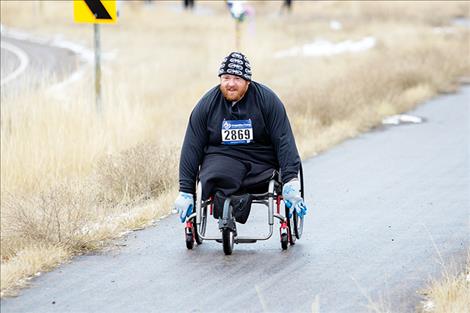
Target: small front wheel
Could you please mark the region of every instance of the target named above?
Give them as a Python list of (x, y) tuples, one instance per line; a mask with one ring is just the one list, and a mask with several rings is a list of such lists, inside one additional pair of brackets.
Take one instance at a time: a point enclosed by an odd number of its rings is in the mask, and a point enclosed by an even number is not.
[(193, 249), (194, 243), (194, 238), (192, 234), (190, 233), (188, 234), (186, 234), (186, 245), (187, 249)]
[(286, 233), (282, 233), (281, 236), (281, 244), (282, 250), (287, 250), (289, 241), (288, 238), (288, 234)]
[(223, 248), (225, 255), (231, 255), (233, 250), (234, 242), (234, 232), (231, 230), (227, 228), (224, 228), (222, 231), (222, 238)]
[(190, 226), (192, 227), (186, 227), (185, 230), (185, 237), (186, 245), (187, 249), (192, 249), (194, 245), (194, 237), (193, 230), (194, 232), (194, 227)]

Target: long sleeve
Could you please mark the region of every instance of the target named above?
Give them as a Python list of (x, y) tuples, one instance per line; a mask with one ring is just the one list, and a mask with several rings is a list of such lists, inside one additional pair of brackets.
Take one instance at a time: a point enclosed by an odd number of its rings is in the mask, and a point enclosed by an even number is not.
[(293, 178), (297, 177), (300, 165), (300, 159), (291, 127), (285, 108), (280, 99), (271, 91), (265, 95), (265, 100), (268, 106), (266, 122), (274, 148), (280, 167), (283, 184), (287, 182)]
[(193, 110), (190, 117), (181, 151), (179, 170), (179, 189), (180, 191), (194, 194), (195, 190), (195, 184), (198, 171), (204, 156), (204, 150), (208, 142), (207, 119), (207, 112), (205, 112), (205, 98), (202, 98)]

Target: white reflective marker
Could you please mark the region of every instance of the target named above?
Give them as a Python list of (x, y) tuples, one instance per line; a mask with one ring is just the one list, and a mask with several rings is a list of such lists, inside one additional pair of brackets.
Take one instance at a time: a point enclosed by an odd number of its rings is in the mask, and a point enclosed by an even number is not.
[(19, 66), (16, 68), (14, 72), (9, 75), (5, 78), (1, 80), (0, 85), (3, 85), (19, 76), (26, 69), (29, 64), (29, 58), (28, 56), (23, 50), (16, 46), (10, 43), (3, 41), (1, 41), (1, 49), (4, 49), (9, 51), (15, 54), (18, 58), (20, 62)]

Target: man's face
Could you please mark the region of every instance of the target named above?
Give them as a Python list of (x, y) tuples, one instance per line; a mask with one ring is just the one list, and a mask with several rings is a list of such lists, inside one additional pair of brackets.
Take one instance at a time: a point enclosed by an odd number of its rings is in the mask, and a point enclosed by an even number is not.
[(224, 74), (220, 76), (220, 89), (224, 96), (228, 101), (239, 101), (243, 97), (247, 90), (249, 85), (249, 81), (247, 81), (237, 76), (228, 74)]

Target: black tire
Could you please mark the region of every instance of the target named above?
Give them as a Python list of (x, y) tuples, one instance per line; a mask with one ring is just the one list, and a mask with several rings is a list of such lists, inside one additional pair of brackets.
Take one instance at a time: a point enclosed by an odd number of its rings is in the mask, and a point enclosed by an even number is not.
[[(207, 223), (207, 206), (203, 207), (205, 208), (201, 208), (202, 212), (201, 213), (201, 222), (199, 228), (199, 233), (203, 236), (205, 235)], [(198, 245), (201, 245), (203, 243), (203, 239), (199, 236), (197, 231), (196, 230), (197, 225), (194, 220), (193, 226), (194, 224), (194, 236), (196, 241)]]
[(188, 231), (190, 232), (187, 232), (185, 236), (186, 238), (186, 245), (187, 249), (191, 250), (192, 248), (193, 250), (194, 242), (194, 238), (192, 232), (193, 231)]
[[(301, 238), (303, 231), (303, 218), (299, 218), (297, 214), (294, 209), (293, 218), (292, 216), (294, 233), (296, 238), (299, 239)], [(299, 173), (301, 198), (305, 200), (304, 189), (304, 184), (303, 171), (302, 164), (300, 164)]]
[(292, 219), (293, 221), (293, 226), (295, 237), (298, 239), (300, 239), (302, 235), (303, 231), (303, 226), (304, 222), (303, 218), (300, 218), (295, 210), (294, 211)]
[(288, 236), (288, 234), (286, 233), (282, 233), (281, 236), (281, 244), (282, 250), (287, 250), (289, 241)]
[(295, 245), (296, 237), (294, 229), (294, 225), (292, 219), (293, 218), (289, 218), (289, 209), (284, 204), (285, 210), (285, 214), (287, 222), (287, 225), (289, 229), (289, 242), (291, 245)]
[(226, 228), (222, 230), (222, 238), (223, 248), (225, 255), (231, 255), (233, 250), (234, 242), (234, 233), (230, 229)]

